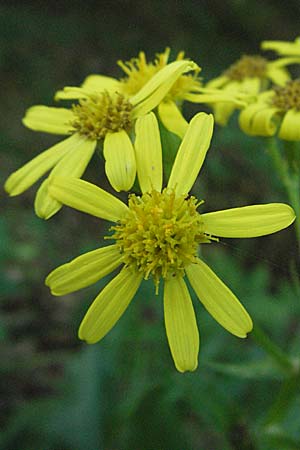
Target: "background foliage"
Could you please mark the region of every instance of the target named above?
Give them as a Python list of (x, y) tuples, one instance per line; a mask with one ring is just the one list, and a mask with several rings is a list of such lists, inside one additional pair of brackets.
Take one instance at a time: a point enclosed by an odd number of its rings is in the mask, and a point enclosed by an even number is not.
[[(228, 334), (211, 319), (199, 303), (194, 302), (201, 335), (201, 350), (198, 371), (182, 375), (176, 372), (167, 345), (162, 318), (162, 301), (143, 286), (138, 296), (118, 325), (100, 344), (89, 347), (77, 341), (77, 328), (85, 310), (104, 282), (62, 298), (53, 298), (42, 282), (50, 270), (83, 252), (97, 247), (105, 231), (100, 221), (66, 208), (46, 224), (35, 217), (32, 208), (35, 188), (12, 200), (2, 192), (2, 211), (0, 226), (1, 299), (0, 348), (0, 421), (3, 425), (0, 437), (0, 448), (7, 450), (93, 450), (97, 449), (164, 450), (279, 450), (300, 448), (300, 432), (299, 427), (300, 395), (294, 395), (288, 405), (272, 406), (284, 375), (250, 337), (242, 341)], [(96, 72), (119, 77), (121, 72), (115, 64), (118, 59), (128, 60), (144, 49), (149, 57), (171, 45), (174, 56), (181, 48), (202, 67), (202, 76), (206, 80), (218, 74), (243, 53), (257, 53), (262, 39), (293, 40), (299, 32), (300, 2), (289, 0), (289, 7), (278, 1), (211, 0), (207, 1), (75, 1), (71, 2), (2, 2), (0, 9), (0, 70), (1, 92), (0, 150), (2, 180), (23, 163), (55, 142), (57, 138), (25, 129), (20, 122), (25, 109), (33, 104), (53, 104), (53, 92), (65, 85), (78, 85), (87, 74)], [(239, 297), (259, 325), (292, 356), (299, 357), (299, 295), (295, 272), (296, 250), (294, 230), (291, 228), (275, 235), (259, 239), (227, 240), (203, 248), (204, 258)], [(255, 203), (286, 201), (285, 195), (271, 166), (262, 140), (245, 137), (239, 130), (234, 116), (228, 128), (216, 128), (212, 145), (194, 193), (205, 199), (205, 211)], [(85, 178), (105, 186), (105, 179), (101, 162), (96, 157)], [(185, 105), (188, 118), (202, 107)]]

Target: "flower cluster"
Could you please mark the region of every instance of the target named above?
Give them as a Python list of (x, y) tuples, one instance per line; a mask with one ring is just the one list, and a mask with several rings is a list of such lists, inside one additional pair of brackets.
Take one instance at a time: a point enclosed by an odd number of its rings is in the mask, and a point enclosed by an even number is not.
[[(35, 201), (35, 211), (40, 218), (49, 219), (65, 205), (112, 223), (105, 239), (113, 242), (82, 255), (52, 271), (45, 280), (53, 295), (61, 296), (88, 286), (116, 270), (120, 270), (93, 301), (79, 328), (79, 337), (89, 343), (96, 343), (109, 332), (125, 311), (137, 293), (142, 282), (152, 283), (156, 294), (163, 289), (165, 327), (170, 349), (176, 368), (181, 372), (195, 370), (198, 364), (199, 332), (187, 281), (203, 305), (216, 321), (233, 335), (243, 338), (252, 330), (252, 319), (233, 293), (207, 265), (200, 257), (199, 248), (206, 243), (218, 242), (219, 238), (251, 238), (271, 234), (289, 226), (295, 219), (295, 213), (290, 206), (278, 203), (246, 206), (211, 212), (202, 212), (203, 200), (189, 194), (202, 167), (212, 139), (214, 116), (200, 111), (188, 123), (182, 113), (182, 102), (212, 103), (217, 121), (225, 123), (235, 107), (244, 108), (240, 117), (241, 126), (251, 134), (255, 134), (254, 122), (249, 115), (249, 109), (262, 104), (262, 95), (268, 106), (268, 115), (277, 114), (288, 116), (291, 109), (300, 109), (293, 99), (299, 90), (299, 81), (291, 81), (285, 66), (293, 62), (289, 57), (271, 63), (259, 56), (245, 56), (204, 88), (199, 77), (200, 67), (179, 53), (175, 61), (169, 62), (169, 48), (152, 62), (148, 62), (144, 53), (126, 63), (118, 62), (125, 74), (120, 80), (101, 75), (89, 75), (80, 87), (66, 87), (56, 93), (55, 99), (76, 101), (71, 108), (34, 106), (28, 110), (23, 120), (24, 125), (36, 131), (67, 135), (66, 139), (43, 152), (11, 175), (5, 183), (5, 188), (10, 195), (19, 195), (50, 170), (51, 171), (38, 190)], [(114, 190), (128, 192), (127, 203), (99, 187), (80, 179), (92, 157), (98, 144), (102, 148), (107, 178)], [(163, 180), (163, 155), (166, 150), (162, 147), (159, 125), (159, 120), (170, 133), (181, 137), (170, 175), (165, 186)], [(258, 94), (269, 81), (278, 82), (273, 95), (268, 92)], [(130, 192), (135, 181), (139, 186), (141, 194)], [(285, 137), (290, 123), (280, 126)], [(252, 97), (257, 95), (259, 99), (253, 104)]]

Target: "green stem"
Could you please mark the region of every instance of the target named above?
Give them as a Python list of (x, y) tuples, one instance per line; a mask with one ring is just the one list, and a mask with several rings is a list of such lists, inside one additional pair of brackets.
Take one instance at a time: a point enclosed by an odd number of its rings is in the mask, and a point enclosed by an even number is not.
[(296, 234), (299, 250), (300, 248), (300, 178), (299, 169), (295, 170), (295, 147), (291, 147), (290, 143), (286, 143), (285, 148), (285, 155), (282, 155), (278, 144), (278, 140), (274, 137), (268, 140), (268, 150), (273, 160), (274, 166), (283, 185), (287, 193), (289, 201), (296, 214), (295, 226), (296, 230)]
[(285, 352), (270, 339), (260, 327), (256, 324), (251, 332), (251, 336), (256, 342), (272, 359), (285, 375), (290, 375), (288, 376), (294, 375), (295, 368), (293, 364), (288, 357)]
[(299, 391), (299, 374), (295, 374), (285, 380), (282, 385), (273, 404), (267, 413), (264, 423), (266, 427), (270, 427), (270, 426), (275, 424), (280, 423), (285, 416), (292, 402), (295, 398), (297, 391)]

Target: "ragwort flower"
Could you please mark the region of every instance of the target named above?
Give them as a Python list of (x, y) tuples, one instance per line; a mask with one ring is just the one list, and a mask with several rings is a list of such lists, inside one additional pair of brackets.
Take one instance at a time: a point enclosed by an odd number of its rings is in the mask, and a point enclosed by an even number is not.
[(164, 285), (164, 313), (166, 332), (171, 352), (177, 369), (182, 372), (195, 370), (198, 364), (199, 336), (194, 310), (185, 280), (186, 276), (206, 310), (227, 330), (238, 337), (245, 337), (252, 328), (251, 318), (232, 292), (197, 255), (199, 244), (207, 243), (220, 237), (252, 237), (266, 235), (287, 227), (294, 219), (294, 212), (289, 206), (282, 204), (257, 205), (201, 214), (197, 210), (201, 202), (188, 194), (204, 161), (211, 139), (213, 127), (213, 117), (204, 113), (199, 113), (191, 121), (177, 154), (167, 186), (162, 191), (162, 152), (158, 126), (154, 113), (137, 119), (135, 148), (137, 155), (137, 170), (142, 196), (130, 195), (128, 205), (101, 189), (82, 180), (53, 177), (49, 188), (50, 192), (58, 201), (84, 212), (116, 223), (111, 229), (114, 233), (108, 238), (114, 240), (114, 244), (89, 252), (59, 267), (48, 275), (46, 282), (54, 295), (63, 295), (90, 285), (120, 266), (122, 270), (106, 286), (95, 299), (86, 314), (79, 328), (79, 337), (89, 343), (96, 343), (108, 333), (124, 312), (135, 295), (143, 279), (153, 279), (157, 292), (161, 279)]
[(263, 41), (260, 47), (264, 50), (272, 50), (283, 56), (300, 56), (300, 37), (297, 37), (294, 42), (280, 41)]
[[(167, 94), (171, 87), (182, 74), (198, 68), (192, 61), (180, 60), (167, 65), (153, 76), (135, 95), (129, 96), (121, 93), (116, 90), (108, 91), (109, 81), (99, 93), (89, 89), (77, 88), (77, 95), (79, 102), (70, 109), (42, 106), (33, 106), (27, 112), (23, 120), (24, 125), (36, 131), (42, 131), (55, 134), (71, 135), (66, 139), (43, 152), (11, 175), (5, 183), (5, 189), (12, 196), (21, 194), (52, 168), (50, 175), (81, 177), (93, 155), (98, 141), (103, 141), (103, 151), (106, 162), (105, 170), (111, 184), (117, 191), (130, 189), (134, 182), (136, 174), (136, 164), (134, 150), (129, 134), (133, 128), (136, 119), (155, 108)], [(38, 190), (35, 201), (35, 211), (39, 217), (47, 219), (56, 213), (62, 206), (60, 202), (49, 196), (48, 189), (49, 177), (42, 184)]]
[[(205, 103), (230, 102), (231, 105), (242, 106), (246, 104), (239, 94), (235, 95), (216, 89), (208, 89), (204, 88), (198, 75), (201, 69), (199, 67), (195, 67), (192, 73), (183, 73), (179, 76), (166, 95), (158, 105), (157, 112), (161, 121), (167, 129), (182, 138), (186, 131), (188, 124), (181, 112), (181, 106), (184, 101), (189, 101), (195, 103)], [(137, 58), (133, 58), (128, 62), (118, 61), (118, 64), (124, 72), (126, 76), (118, 80), (113, 78), (100, 75), (91, 75), (86, 78), (81, 88), (91, 93), (106, 90), (113, 93), (116, 90), (126, 96), (135, 96), (139, 91), (152, 77), (169, 64), (170, 49), (167, 47), (163, 53), (158, 53), (154, 62), (147, 60), (144, 52), (140, 52)], [(82, 89), (74, 87), (65, 87), (64, 89), (57, 92), (55, 97), (57, 100), (64, 99), (72, 99), (82, 96)], [(184, 52), (179, 52), (175, 61), (182, 61), (185, 57)]]
[(281, 87), (278, 86), (259, 95), (256, 102), (246, 107), (239, 115), (239, 123), (242, 130), (249, 135), (274, 136), (278, 130), (278, 138), (289, 141), (300, 141), (300, 79), (295, 79), (287, 82), (285, 86)]
[[(271, 82), (277, 85), (282, 86), (291, 78), (285, 67), (296, 62), (300, 62), (299, 58), (282, 58), (275, 61), (269, 61), (263, 57), (258, 55), (243, 55), (240, 59), (233, 64), (220, 76), (207, 83), (207, 88), (215, 88), (224, 90), (228, 94), (233, 94), (237, 92), (243, 93), (253, 97), (268, 88)], [(237, 107), (234, 103), (220, 101), (213, 106), (215, 121), (221, 125), (226, 125), (231, 115)], [(251, 102), (251, 97), (248, 98)]]

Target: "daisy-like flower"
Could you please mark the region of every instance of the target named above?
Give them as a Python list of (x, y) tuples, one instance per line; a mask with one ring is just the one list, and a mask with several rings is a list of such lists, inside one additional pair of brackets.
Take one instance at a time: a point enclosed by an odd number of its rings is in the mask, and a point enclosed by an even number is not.
[(254, 237), (273, 233), (286, 227), (294, 221), (294, 212), (288, 205), (280, 204), (257, 205), (201, 214), (197, 210), (201, 202), (188, 194), (204, 161), (211, 139), (213, 128), (213, 117), (204, 113), (199, 113), (191, 121), (177, 154), (166, 189), (162, 189), (162, 152), (158, 125), (155, 114), (151, 113), (137, 120), (135, 148), (137, 156), (137, 172), (142, 195), (129, 195), (128, 205), (98, 187), (79, 179), (53, 177), (48, 191), (60, 202), (89, 214), (116, 223), (111, 227), (113, 244), (87, 253), (59, 267), (48, 275), (46, 282), (53, 294), (60, 296), (88, 286), (122, 265), (121, 271), (105, 287), (90, 306), (79, 328), (79, 337), (89, 343), (96, 343), (108, 333), (124, 312), (135, 295), (143, 279), (152, 279), (157, 291), (162, 280), (164, 292), (164, 313), (166, 332), (171, 352), (177, 369), (182, 372), (195, 370), (198, 362), (199, 336), (194, 310), (185, 278), (187, 277), (193, 289), (208, 312), (227, 330), (236, 336), (244, 338), (252, 328), (251, 318), (232, 292), (197, 255), (199, 245), (215, 240), (219, 237)]
[[(221, 89), (228, 93), (240, 92), (248, 95), (254, 97), (259, 93), (266, 90), (269, 86), (271, 82), (282, 87), (291, 78), (285, 67), (296, 62), (300, 62), (300, 58), (282, 58), (275, 61), (269, 61), (263, 57), (258, 55), (244, 55), (227, 69), (223, 74), (207, 83), (207, 88), (214, 88)], [(224, 103), (221, 101), (213, 106), (215, 121), (221, 125), (226, 125), (231, 115), (237, 107), (234, 103)]]
[(239, 115), (239, 124), (241, 128), (246, 134), (264, 136), (274, 136), (278, 130), (278, 138), (289, 141), (300, 141), (300, 79), (295, 79), (287, 82), (285, 86), (281, 87), (278, 86), (259, 95), (256, 102), (246, 107)]
[(263, 41), (261, 44), (261, 48), (264, 50), (272, 50), (283, 56), (300, 56), (300, 37), (297, 37), (294, 42), (280, 41)]
[[(154, 75), (136, 94), (131, 96), (120, 93), (115, 87), (112, 92), (108, 90), (109, 81), (106, 76), (106, 89), (102, 83), (102, 90), (98, 92), (92, 89), (77, 88), (77, 95), (79, 102), (70, 109), (42, 106), (33, 106), (27, 112), (23, 120), (24, 125), (33, 130), (71, 136), (43, 152), (11, 175), (5, 183), (5, 189), (12, 196), (21, 194), (52, 168), (50, 175), (81, 177), (93, 155), (98, 141), (103, 141), (103, 151), (106, 162), (105, 170), (111, 184), (117, 191), (130, 189), (134, 182), (136, 174), (136, 161), (133, 147), (129, 134), (134, 127), (135, 120), (155, 108), (162, 100), (176, 81), (183, 73), (196, 70), (198, 66), (193, 62), (185, 60), (180, 60), (167, 65)], [(37, 215), (42, 218), (47, 219), (56, 213), (62, 206), (60, 202), (50, 197), (48, 191), (49, 177), (42, 184), (38, 190), (35, 201), (35, 210)]]
[[(189, 101), (195, 103), (208, 103), (227, 102), (240, 107), (245, 105), (243, 98), (239, 93), (235, 94), (226, 92), (216, 89), (207, 89), (203, 87), (199, 75), (200, 69), (198, 66), (192, 73), (184, 73), (179, 76), (166, 95), (158, 105), (157, 113), (161, 121), (167, 129), (182, 138), (186, 131), (188, 124), (181, 112), (181, 106), (184, 101)], [(155, 61), (147, 61), (146, 56), (144, 52), (140, 52), (137, 58), (133, 58), (128, 62), (118, 61), (118, 64), (124, 72), (126, 76), (118, 80), (113, 78), (100, 75), (91, 75), (86, 78), (80, 89), (75, 87), (66, 87), (56, 93), (56, 100), (77, 98), (82, 96), (82, 89), (92, 92), (100, 92), (105, 89), (109, 92), (117, 91), (129, 97), (136, 95), (152, 77), (169, 64), (170, 48), (167, 48), (163, 53), (157, 53)], [(175, 61), (182, 61), (185, 56), (184, 52), (179, 52)]]

